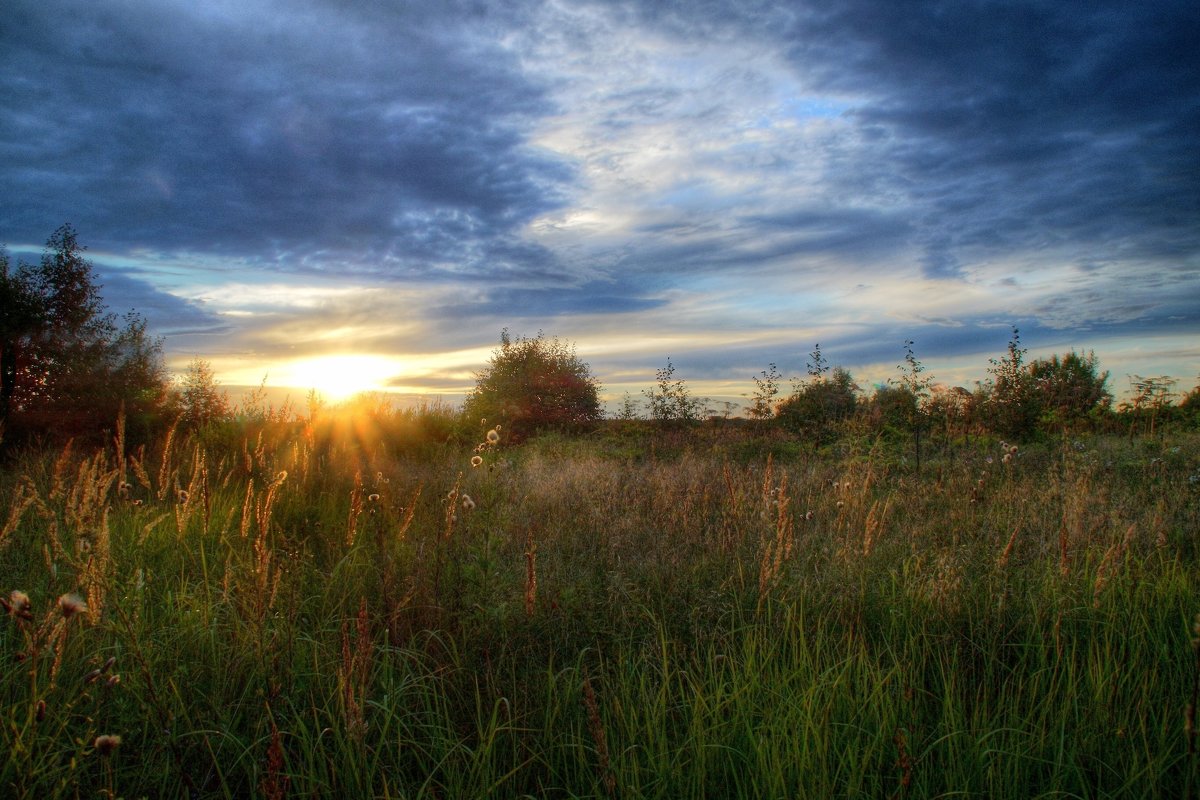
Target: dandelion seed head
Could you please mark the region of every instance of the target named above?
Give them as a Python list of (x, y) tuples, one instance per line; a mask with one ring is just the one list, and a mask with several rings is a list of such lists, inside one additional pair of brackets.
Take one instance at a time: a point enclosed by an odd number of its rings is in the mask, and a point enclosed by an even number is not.
[(495, 445), (499, 443), (500, 439), (500, 435), (494, 427), (493, 429), (489, 430), (486, 437), (489, 444)]

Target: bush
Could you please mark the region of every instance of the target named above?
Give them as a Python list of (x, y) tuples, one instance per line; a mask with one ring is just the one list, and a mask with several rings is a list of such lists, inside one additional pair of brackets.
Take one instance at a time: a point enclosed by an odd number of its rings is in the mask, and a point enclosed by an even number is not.
[(578, 429), (600, 419), (599, 384), (587, 364), (576, 355), (573, 346), (556, 338), (547, 338), (540, 331), (535, 338), (511, 338), (506, 329), (501, 334), (501, 346), (494, 351), (488, 366), (478, 374), (476, 386), (464, 403), (464, 415), (469, 419), (487, 418), (493, 425), (501, 421), (507, 430), (506, 438), (519, 440), (545, 428)]
[(815, 377), (795, 390), (792, 395), (779, 406), (777, 417), (783, 427), (793, 433), (827, 439), (832, 431), (832, 425), (853, 415), (857, 404), (854, 381), (850, 373), (841, 367), (833, 368), (831, 377)]

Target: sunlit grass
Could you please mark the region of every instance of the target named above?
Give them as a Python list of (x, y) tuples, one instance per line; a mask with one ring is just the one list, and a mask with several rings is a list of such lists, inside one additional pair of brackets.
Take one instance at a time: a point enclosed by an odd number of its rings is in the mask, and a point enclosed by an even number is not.
[[(1190, 625), (1200, 606), (1196, 545), (1200, 443), (1193, 433), (1157, 441), (1100, 438), (1024, 448), (1006, 463), (990, 439), (941, 451), (917, 475), (898, 450), (848, 438), (822, 454), (741, 431), (615, 432), (576, 439), (547, 436), (517, 448), (494, 442), (434, 409), (255, 423), (174, 436), (146, 452), (29, 452), (0, 475), (0, 592), (12, 610), (3, 627), (1, 793), (14, 797), (136, 796), (552, 797), (1179, 797), (1195, 791), (1197, 762), (1184, 720), (1198, 672)], [(66, 619), (57, 599), (75, 593), (89, 609)]]

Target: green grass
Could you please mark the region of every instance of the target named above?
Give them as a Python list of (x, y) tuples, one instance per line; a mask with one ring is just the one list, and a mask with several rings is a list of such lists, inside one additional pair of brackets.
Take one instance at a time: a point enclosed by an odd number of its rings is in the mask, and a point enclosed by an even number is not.
[[(472, 470), (470, 448), (425, 442), (415, 449), (367, 430), (314, 440), (301, 425), (280, 423), (250, 437), (182, 438), (145, 456), (145, 486), (127, 461), (128, 499), (119, 490), (121, 462), (116, 452), (28, 453), (6, 465), (0, 483), (0, 590), (28, 592), (33, 619), (10, 615), (0, 627), (1, 795), (14, 798), (135, 797), (1015, 797), (1196, 797), (1199, 767), (1184, 727), (1198, 677), (1191, 622), (1200, 608), (1198, 560), (1200, 437), (1182, 432), (1164, 443), (1102, 437), (1030, 448), (1005, 465), (994, 441), (932, 451), (916, 475), (902, 447), (848, 439), (817, 450), (748, 429), (609, 433), (495, 448)], [(54, 602), (69, 591), (89, 599), (90, 612), (65, 621)], [(98, 734), (121, 735), (121, 745), (105, 756), (93, 747)], [(536, 594), (526, 608), (529, 547), (536, 553)]]

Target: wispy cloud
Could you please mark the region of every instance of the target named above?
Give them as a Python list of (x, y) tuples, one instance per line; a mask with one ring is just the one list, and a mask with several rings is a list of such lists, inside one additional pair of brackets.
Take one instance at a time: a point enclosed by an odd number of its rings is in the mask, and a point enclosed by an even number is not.
[[(565, 334), (621, 382), (647, 379), (669, 354), (713, 385), (749, 378), (770, 360), (799, 362), (813, 341), (827, 344), (838, 361), (874, 373), (891, 368), (903, 339), (917, 338), (927, 359), (959, 374), (973, 355), (978, 377), (1015, 322), (1035, 348), (1105, 342), (1116, 359), (1130, 357), (1136, 338), (1192, 342), (1200, 329), (1200, 92), (1195, 3), (924, 2), (590, 2), (345, 4), (322, 0), (206, 3), (12, 0), (0, 32), (0, 240), (27, 250), (69, 219), (95, 254), (111, 305), (146, 311), (176, 360), (199, 352), (250, 367), (340, 353), (443, 360), (389, 379), (409, 389), (436, 373), (439, 391), (468, 378), (504, 328)], [(1200, 354), (1183, 345), (1154, 348), (1177, 373), (1200, 372)]]

